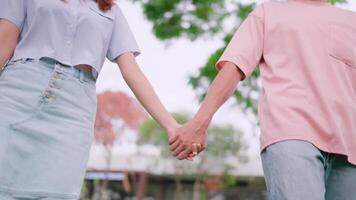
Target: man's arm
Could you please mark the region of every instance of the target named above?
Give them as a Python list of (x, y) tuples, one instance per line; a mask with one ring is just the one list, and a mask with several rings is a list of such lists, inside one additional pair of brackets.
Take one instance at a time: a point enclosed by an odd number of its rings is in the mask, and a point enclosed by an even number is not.
[(16, 47), (19, 35), (19, 31), (15, 24), (3, 19), (0, 19), (0, 69), (2, 69), (6, 63), (11, 57)]
[(207, 95), (202, 103), (200, 108), (195, 116), (193, 120), (195, 121), (197, 125), (207, 128), (210, 123), (212, 118), (215, 113), (231, 96), (235, 90), (237, 85), (242, 78), (243, 74), (236, 65), (230, 62), (226, 62), (214, 80), (207, 93)]
[(197, 113), (192, 120), (182, 127), (178, 128), (177, 132), (178, 138), (170, 139), (171, 150), (178, 159), (182, 159), (186, 158), (188, 154), (192, 151), (198, 153), (197, 151), (201, 151), (201, 150), (194, 148), (194, 143), (198, 144), (202, 144), (204, 149), (206, 137), (206, 131), (215, 113), (227, 100), (231, 96), (235, 90), (237, 85), (242, 78), (243, 74), (236, 65), (230, 62), (225, 62), (224, 66), (221, 69), (211, 85), (204, 100), (201, 105)]

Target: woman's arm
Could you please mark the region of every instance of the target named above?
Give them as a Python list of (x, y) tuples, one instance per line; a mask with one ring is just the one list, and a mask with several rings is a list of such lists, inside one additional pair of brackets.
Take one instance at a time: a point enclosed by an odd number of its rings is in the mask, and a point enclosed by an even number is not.
[(170, 137), (173, 137), (175, 129), (180, 126), (175, 120), (168, 112), (162, 104), (153, 89), (151, 85), (141, 70), (136, 62), (134, 55), (131, 53), (125, 53), (117, 58), (116, 60), (124, 79), (135, 95), (140, 102), (154, 119), (167, 131)]
[(6, 63), (11, 57), (16, 47), (18, 40), (19, 35), (19, 31), (15, 24), (3, 19), (0, 19), (0, 69), (2, 69)]
[[(207, 129), (215, 113), (227, 100), (231, 96), (235, 90), (237, 85), (242, 78), (243, 74), (236, 65), (230, 62), (226, 62), (218, 74), (209, 88), (207, 95), (201, 105), (199, 110), (192, 120), (183, 126), (178, 128), (177, 132), (178, 137), (170, 140), (170, 148), (174, 155), (179, 159), (185, 159), (190, 152), (197, 153), (204, 149), (206, 139)], [(202, 148), (197, 150), (191, 144), (203, 144)]]

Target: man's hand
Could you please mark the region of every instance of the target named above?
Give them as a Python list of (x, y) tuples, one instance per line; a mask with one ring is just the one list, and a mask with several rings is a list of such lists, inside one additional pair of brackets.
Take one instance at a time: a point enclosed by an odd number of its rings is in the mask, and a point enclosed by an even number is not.
[[(174, 141), (178, 139), (179, 137), (177, 130), (183, 126), (177, 123), (178, 124), (174, 124), (176, 125), (172, 127), (168, 127), (166, 130), (168, 134), (169, 140), (170, 141)], [(201, 144), (197, 144), (193, 143), (191, 147), (193, 151), (193, 152), (190, 153), (186, 159), (192, 161), (193, 161), (194, 157), (200, 152), (201, 152), (202, 146)]]
[[(170, 148), (174, 156), (181, 160), (190, 156), (195, 155), (204, 149), (206, 144), (206, 138), (207, 134), (206, 131), (212, 119), (214, 114), (223, 103), (232, 95), (235, 90), (238, 83), (243, 77), (243, 73), (238, 66), (233, 63), (229, 62), (225, 62), (223, 66), (214, 80), (208, 91), (206, 96), (199, 109), (192, 121), (177, 129), (176, 130), (176, 135), (170, 138)], [(202, 144), (201, 148), (194, 144)]]
[(171, 153), (180, 160), (186, 159), (190, 160), (195, 156), (205, 149), (207, 132), (206, 134), (207, 126), (203, 126), (199, 123), (193, 120), (192, 121), (174, 130), (174, 135), (171, 136), (169, 141)]

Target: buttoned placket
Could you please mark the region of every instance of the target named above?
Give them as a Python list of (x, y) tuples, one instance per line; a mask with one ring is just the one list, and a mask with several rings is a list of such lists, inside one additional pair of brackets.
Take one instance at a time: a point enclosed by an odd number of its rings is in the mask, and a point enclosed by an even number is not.
[(54, 101), (57, 97), (57, 93), (58, 93), (60, 89), (59, 82), (64, 79), (64, 75), (61, 69), (62, 69), (60, 65), (58, 64), (54, 64), (54, 68), (52, 74), (51, 79), (50, 79), (48, 88), (44, 91), (42, 98), (42, 102), (44, 103), (48, 103)]
[(68, 21), (67, 30), (66, 40), (64, 46), (65, 44), (64, 51), (64, 59), (66, 63), (71, 63), (71, 61), (73, 53), (73, 47), (76, 34), (77, 26), (78, 9), (77, 9), (72, 5), (70, 5), (70, 17)]

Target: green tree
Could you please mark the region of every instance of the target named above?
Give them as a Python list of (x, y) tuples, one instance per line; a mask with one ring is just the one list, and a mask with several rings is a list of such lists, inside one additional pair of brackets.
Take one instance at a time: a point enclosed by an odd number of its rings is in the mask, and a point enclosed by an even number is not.
[[(242, 143), (242, 132), (229, 125), (227, 126), (220, 126), (212, 125), (208, 130), (208, 146), (204, 152), (198, 157), (197, 162), (179, 161), (172, 156), (167, 142), (168, 138), (167, 133), (152, 119), (147, 119), (143, 124), (139, 130), (139, 135), (138, 144), (153, 144), (161, 149), (162, 158), (166, 160), (174, 160), (176, 175), (175, 174), (176, 188), (176, 199), (178, 200), (187, 198), (180, 197), (182, 187), (180, 183), (182, 176), (192, 175), (195, 179), (194, 192), (194, 199), (199, 199), (201, 189), (200, 188), (202, 182), (208, 175), (206, 170), (211, 166), (219, 167), (222, 176), (229, 177), (231, 176), (231, 170), (237, 166), (233, 166), (226, 162), (226, 158), (231, 157), (237, 158), (242, 162), (246, 161), (245, 151), (247, 147)], [(189, 116), (182, 114), (172, 114), (179, 123), (183, 124), (189, 120)]]
[[(206, 38), (216, 36), (224, 40), (224, 45), (211, 55), (205, 65), (200, 68), (198, 73), (190, 77), (189, 83), (196, 92), (200, 101), (206, 94), (207, 89), (211, 82), (217, 74), (214, 65), (221, 55), (227, 44), (230, 40), (237, 27), (228, 28), (223, 24), (237, 24), (243, 20), (255, 7), (256, 3), (242, 4), (237, 0), (188, 0), (184, 1), (178, 0), (134, 0), (142, 5), (144, 14), (149, 21), (153, 23), (153, 33), (159, 40), (166, 41), (178, 38), (187, 38), (193, 41), (201, 37)], [(257, 113), (257, 104), (258, 92), (260, 87), (259, 78), (260, 73), (257, 67), (250, 77), (239, 85), (239, 90), (235, 92), (233, 96), (237, 104), (246, 112)], [(348, 0), (329, 0), (331, 4), (344, 3)]]

